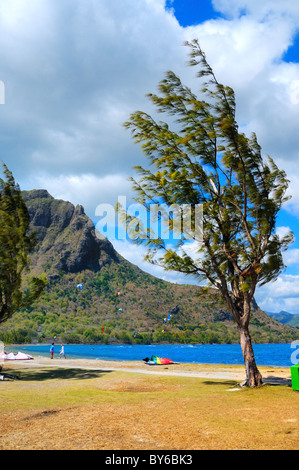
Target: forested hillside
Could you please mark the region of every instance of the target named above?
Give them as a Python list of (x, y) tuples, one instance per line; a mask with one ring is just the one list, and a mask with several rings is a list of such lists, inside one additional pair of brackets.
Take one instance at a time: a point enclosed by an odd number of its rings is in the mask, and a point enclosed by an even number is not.
[[(51, 341), (69, 343), (124, 343), (128, 344), (171, 343), (239, 343), (238, 332), (230, 313), (217, 292), (211, 288), (208, 292), (203, 292), (202, 288), (191, 285), (181, 285), (169, 283), (149, 275), (120, 256), (108, 240), (96, 238), (94, 224), (85, 214), (82, 206), (75, 207), (70, 203), (52, 198), (46, 191), (38, 190), (23, 193), (30, 215), (32, 228), (37, 234), (39, 242), (32, 258), (32, 271), (36, 273), (45, 272), (49, 283), (41, 298), (29, 308), (19, 312), (10, 320), (2, 325), (0, 331), (0, 339), (7, 343), (39, 343)], [(273, 319), (254, 305), (251, 323), (251, 333), (254, 342), (289, 342), (298, 338), (298, 329), (283, 325)]]

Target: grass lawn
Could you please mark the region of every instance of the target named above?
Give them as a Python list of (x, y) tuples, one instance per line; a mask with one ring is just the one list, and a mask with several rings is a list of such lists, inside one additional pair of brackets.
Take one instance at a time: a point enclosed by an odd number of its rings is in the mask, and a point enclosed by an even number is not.
[[(238, 389), (235, 381), (173, 376), (153, 375), (142, 373), (72, 368), (41, 367), (20, 369), (20, 380), (0, 382), (0, 449), (44, 450), (48, 449), (147, 450), (248, 449), (299, 449), (299, 394), (286, 385), (265, 385), (259, 389)], [(5, 372), (10, 372), (6, 365)]]

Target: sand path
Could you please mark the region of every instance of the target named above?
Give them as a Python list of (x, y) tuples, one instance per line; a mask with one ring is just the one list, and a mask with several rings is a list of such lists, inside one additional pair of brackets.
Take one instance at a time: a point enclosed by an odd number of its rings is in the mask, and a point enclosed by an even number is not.
[[(242, 382), (245, 378), (245, 371), (243, 366), (218, 365), (206, 364), (193, 364), (183, 363), (164, 366), (165, 365), (153, 366), (147, 365), (141, 361), (112, 361), (93, 359), (94, 360), (82, 359), (66, 359), (57, 357), (52, 360), (49, 358), (40, 356), (28, 361), (7, 361), (0, 363), (6, 369), (14, 369), (56, 367), (86, 369), (91, 370), (118, 371), (134, 373), (151, 374), (169, 376), (175, 376), (233, 380)], [(264, 379), (264, 383), (291, 385), (291, 377), (289, 368), (277, 367), (259, 367)]]

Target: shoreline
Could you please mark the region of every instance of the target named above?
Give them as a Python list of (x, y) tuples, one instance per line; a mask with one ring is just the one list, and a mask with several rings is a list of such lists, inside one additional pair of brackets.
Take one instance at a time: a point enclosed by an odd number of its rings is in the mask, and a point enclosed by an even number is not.
[[(0, 362), (3, 369), (20, 370), (24, 369), (57, 368), (82, 369), (94, 370), (113, 371), (128, 373), (148, 374), (168, 376), (177, 376), (193, 378), (206, 378), (224, 380), (222, 379), (241, 381), (245, 380), (245, 368), (241, 365), (207, 364), (182, 363), (178, 364), (150, 366), (141, 361), (127, 361), (105, 360), (100, 359), (64, 358), (55, 357), (51, 359), (48, 357), (37, 356), (30, 360), (13, 360)], [(264, 366), (258, 368), (261, 372), (265, 383), (285, 384), (290, 386), (291, 376), (290, 367)]]

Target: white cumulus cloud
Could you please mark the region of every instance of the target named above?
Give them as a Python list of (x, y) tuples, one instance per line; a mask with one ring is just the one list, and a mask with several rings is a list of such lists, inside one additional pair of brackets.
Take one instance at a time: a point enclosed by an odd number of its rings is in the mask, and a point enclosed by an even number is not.
[[(283, 56), (295, 41), (299, 23), (299, 2), (292, 0), (213, 0), (213, 6), (224, 16), (187, 28), (181, 27), (171, 11), (165, 11), (165, 0), (124, 0), (120, 1), (92, 0), (64, 0), (60, 2), (52, 0), (12, 0), (0, 3), (0, 78), (5, 86), (5, 105), (0, 106), (0, 142), (2, 159), (13, 172), (22, 189), (45, 188), (54, 196), (84, 205), (87, 214), (93, 218), (96, 205), (103, 203), (115, 203), (118, 195), (132, 196), (127, 177), (133, 174), (132, 166), (146, 163), (139, 147), (132, 144), (130, 134), (121, 126), (132, 112), (139, 109), (153, 114), (153, 109), (144, 94), (155, 91), (166, 70), (172, 69), (197, 91), (201, 88), (194, 78), (195, 70), (186, 67), (187, 49), (182, 46), (184, 40), (197, 37), (220, 82), (233, 87), (236, 93), (238, 122), (241, 130), (248, 134), (255, 131), (264, 153), (271, 155), (281, 168), (285, 169), (290, 180), (289, 192), (293, 197), (285, 208), (299, 217), (299, 132), (299, 63), (286, 63)], [(275, 297), (266, 288), (258, 295), (262, 303), (279, 302), (287, 307), (293, 305), (298, 286), (298, 279), (281, 276), (275, 285)], [(142, 252), (123, 245), (122, 252), (136, 261), (141, 259)], [(290, 265), (297, 264), (298, 253), (296, 246), (285, 255)], [(178, 279), (175, 274), (163, 274), (167, 279)]]

